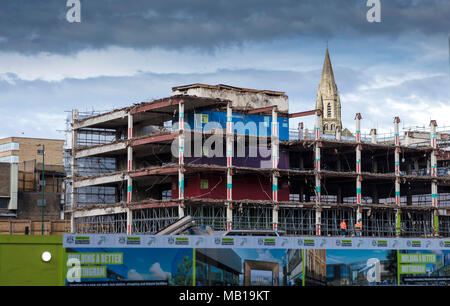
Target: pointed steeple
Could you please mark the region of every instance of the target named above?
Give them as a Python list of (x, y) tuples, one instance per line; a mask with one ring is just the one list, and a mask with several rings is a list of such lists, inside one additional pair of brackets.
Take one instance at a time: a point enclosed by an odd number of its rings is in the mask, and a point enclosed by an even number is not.
[(330, 58), (329, 52), (327, 46), (325, 58), (322, 71), (321, 84), (326, 82), (328, 86), (325, 87), (328, 87), (331, 85), (332, 89), (337, 89), (336, 87), (333, 70)]
[(324, 133), (327, 134), (335, 134), (336, 128), (342, 128), (341, 117), (341, 107), (339, 95), (330, 58), (328, 46), (327, 47), (323, 67), (316, 100), (316, 109), (321, 109), (323, 114), (321, 125)]

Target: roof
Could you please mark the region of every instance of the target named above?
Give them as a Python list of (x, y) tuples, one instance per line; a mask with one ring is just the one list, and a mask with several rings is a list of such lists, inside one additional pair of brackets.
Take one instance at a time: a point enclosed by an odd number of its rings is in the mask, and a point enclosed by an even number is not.
[(285, 95), (285, 92), (276, 91), (268, 90), (262, 90), (246, 88), (236, 87), (228, 85), (221, 84), (215, 85), (211, 85), (198, 83), (194, 83), (196, 84), (185, 85), (174, 87), (173, 86), (172, 91), (178, 90), (181, 91), (193, 88), (203, 88), (220, 90), (224, 89), (242, 92), (260, 93), (270, 95), (277, 96), (281, 96)]
[(55, 142), (59, 142), (64, 143), (65, 141), (66, 140), (58, 139), (43, 138), (27, 137), (19, 137), (14, 136), (10, 137), (2, 138), (0, 140), (0, 143), (17, 141), (22, 139), (27, 140), (27, 139), (49, 141)]

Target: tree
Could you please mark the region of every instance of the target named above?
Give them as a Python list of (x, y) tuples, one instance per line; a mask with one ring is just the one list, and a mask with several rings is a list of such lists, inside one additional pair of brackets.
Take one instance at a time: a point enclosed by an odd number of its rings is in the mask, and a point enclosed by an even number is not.
[(181, 261), (177, 263), (177, 272), (178, 273), (173, 276), (173, 285), (182, 285), (186, 286), (192, 284), (192, 259), (190, 259), (186, 254)]

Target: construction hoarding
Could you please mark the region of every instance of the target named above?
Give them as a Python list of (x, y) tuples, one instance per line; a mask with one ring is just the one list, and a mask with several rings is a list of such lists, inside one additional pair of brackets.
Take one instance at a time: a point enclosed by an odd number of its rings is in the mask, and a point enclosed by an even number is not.
[(343, 286), (450, 285), (450, 239), (387, 239), (365, 238), (224, 236), (215, 236), (91, 235), (65, 235), (63, 245), (65, 249), (65, 267), (66, 285), (152, 285), (227, 286), (231, 285), (246, 286), (298, 286), (311, 285)]

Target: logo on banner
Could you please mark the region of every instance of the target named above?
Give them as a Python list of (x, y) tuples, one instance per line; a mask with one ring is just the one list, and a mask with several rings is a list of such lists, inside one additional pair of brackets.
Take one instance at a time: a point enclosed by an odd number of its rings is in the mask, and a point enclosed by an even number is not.
[(178, 245), (189, 245), (189, 238), (187, 237), (176, 237), (175, 240), (175, 244)]
[(410, 247), (421, 247), (421, 241), (415, 240), (408, 240), (407, 242), (407, 246)]
[(221, 244), (223, 245), (227, 245), (234, 246), (234, 238), (228, 237), (223, 238), (221, 240)]
[(258, 245), (271, 246), (275, 246), (276, 244), (276, 239), (274, 238), (259, 238), (258, 241)]
[(247, 243), (247, 238), (242, 238), (240, 242), (240, 246), (246, 245)]
[(173, 245), (175, 241), (173, 237), (169, 237), (168, 240), (168, 244)]
[(126, 244), (129, 245), (140, 245), (141, 243), (140, 237), (127, 237), (126, 240)]
[(388, 245), (388, 244), (387, 240), (373, 240), (372, 243), (373, 246), (376, 247), (374, 246), (379, 247), (387, 247)]
[(303, 239), (298, 239), (297, 242), (298, 245), (301, 246), (303, 245)]
[(90, 244), (90, 237), (88, 236), (76, 236), (75, 239), (75, 244)]
[(121, 244), (125, 244), (126, 240), (127, 239), (123, 236), (121, 236), (120, 238), (119, 236), (118, 242)]
[(347, 247), (351, 247), (352, 245), (352, 240), (344, 240), (346, 239), (341, 240), (337, 239), (339, 240), (336, 240), (336, 245), (338, 246)]
[(219, 245), (221, 242), (221, 238), (220, 237), (216, 237), (214, 241), (216, 245)]
[(440, 241), (439, 245), (442, 247), (446, 247), (446, 248), (450, 247), (450, 241)]
[(67, 236), (66, 239), (66, 243), (71, 244), (75, 243), (74, 242), (74, 237), (72, 236)]
[(195, 245), (199, 245), (203, 243), (204, 241), (205, 240), (201, 237), (199, 238), (198, 238), (195, 244)]
[(148, 244), (149, 245), (155, 244), (156, 243), (156, 239), (157, 238), (153, 237), (149, 239)]
[(304, 245), (306, 246), (310, 246), (314, 247), (315, 245), (315, 240), (313, 239), (304, 239)]
[(101, 236), (98, 242), (97, 243), (98, 245), (102, 245), (102, 244), (106, 243), (107, 237), (105, 236)]
[(399, 245), (399, 241), (398, 240), (394, 240), (393, 246), (391, 247), (395, 248)]

